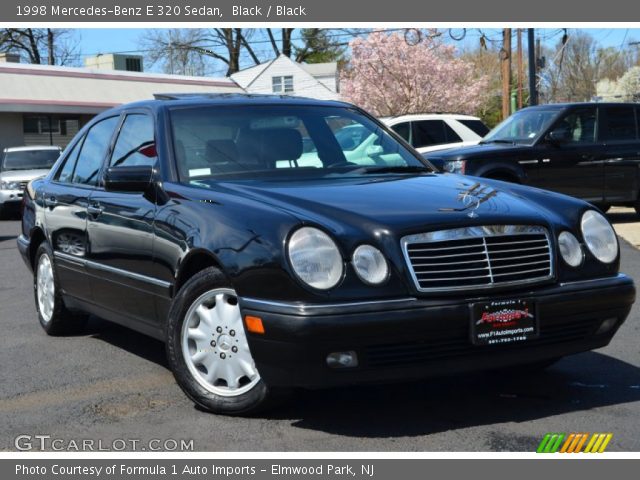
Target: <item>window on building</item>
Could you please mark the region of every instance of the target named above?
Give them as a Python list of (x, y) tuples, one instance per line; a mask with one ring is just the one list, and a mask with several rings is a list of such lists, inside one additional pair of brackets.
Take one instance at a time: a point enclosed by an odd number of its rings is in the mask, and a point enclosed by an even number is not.
[(39, 116), (29, 116), (25, 115), (23, 118), (23, 131), (27, 134), (57, 134), (66, 135), (66, 122), (57, 116), (47, 116), (43, 115)]
[(273, 76), (272, 79), (272, 89), (273, 93), (291, 93), (294, 91), (293, 80), (293, 76)]
[(141, 59), (137, 58), (126, 58), (125, 61), (125, 67), (127, 71), (140, 72), (142, 72), (142, 66)]

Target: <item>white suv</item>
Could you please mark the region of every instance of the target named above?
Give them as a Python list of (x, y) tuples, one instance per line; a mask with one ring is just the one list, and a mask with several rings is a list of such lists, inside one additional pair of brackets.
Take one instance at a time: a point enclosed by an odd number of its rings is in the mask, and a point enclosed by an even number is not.
[(465, 115), (451, 114), (413, 114), (394, 117), (386, 117), (379, 119), (397, 133), (421, 153), (425, 153), (445, 149), (477, 144), (489, 131), (488, 127), (477, 117)]
[(22, 199), (24, 190), (28, 182), (34, 179), (45, 176), (58, 158), (61, 152), (60, 146), (25, 146), (5, 148), (0, 163), (0, 219), (5, 214), (10, 212), (17, 213)]

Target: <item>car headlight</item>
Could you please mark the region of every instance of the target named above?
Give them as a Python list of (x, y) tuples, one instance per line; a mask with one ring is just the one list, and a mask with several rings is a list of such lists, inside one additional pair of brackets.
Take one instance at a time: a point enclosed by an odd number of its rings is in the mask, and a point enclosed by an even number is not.
[(615, 232), (606, 218), (601, 214), (593, 210), (587, 210), (583, 215), (581, 221), (581, 228), (583, 237), (588, 248), (593, 255), (600, 261), (604, 263), (611, 263), (617, 258), (618, 252), (618, 244)]
[(358, 247), (354, 252), (352, 258), (352, 263), (358, 276), (365, 284), (376, 285), (383, 283), (387, 279), (389, 272), (388, 265), (384, 256), (380, 250), (370, 245), (365, 244)]
[(568, 231), (562, 231), (558, 237), (559, 248), (561, 256), (567, 264), (573, 267), (578, 267), (582, 262), (584, 257), (584, 253), (580, 244), (576, 237)]
[(448, 172), (453, 173), (464, 174), (465, 172), (466, 160), (456, 160), (454, 161), (446, 161), (443, 165), (443, 169)]
[(20, 183), (18, 182), (14, 182), (0, 181), (0, 189), (3, 190), (20, 190)]
[(288, 246), (288, 256), (295, 273), (303, 282), (314, 288), (324, 290), (329, 289), (337, 285), (342, 277), (344, 268), (340, 252), (334, 241), (325, 233), (317, 228), (309, 227), (302, 227), (291, 235)]

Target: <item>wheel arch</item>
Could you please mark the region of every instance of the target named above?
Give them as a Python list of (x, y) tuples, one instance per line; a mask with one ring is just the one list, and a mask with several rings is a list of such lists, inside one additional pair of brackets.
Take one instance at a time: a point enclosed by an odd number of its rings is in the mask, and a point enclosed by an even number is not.
[(503, 167), (496, 167), (498, 168), (493, 168), (481, 174), (481, 176), (487, 178), (519, 184), (523, 184), (523, 179), (519, 172), (509, 168)]
[(36, 227), (30, 232), (29, 253), (29, 260), (33, 271), (35, 264), (35, 256), (37, 251), (39, 247), (46, 239), (44, 232), (40, 227)]
[(188, 280), (201, 271), (207, 268), (212, 267), (218, 268), (224, 273), (226, 273), (219, 259), (212, 253), (203, 249), (194, 249), (188, 253), (180, 263), (177, 270), (176, 277), (176, 281), (174, 287), (174, 296)]

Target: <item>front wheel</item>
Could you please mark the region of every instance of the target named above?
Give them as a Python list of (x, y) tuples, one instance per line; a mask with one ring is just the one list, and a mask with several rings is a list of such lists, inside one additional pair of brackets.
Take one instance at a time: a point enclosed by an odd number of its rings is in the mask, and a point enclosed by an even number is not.
[(34, 291), (36, 307), (40, 324), (47, 334), (54, 336), (80, 333), (85, 325), (88, 316), (73, 312), (67, 309), (61, 294), (53, 260), (53, 253), (48, 243), (44, 242), (38, 247), (36, 254), (34, 277)]
[(178, 293), (170, 310), (167, 331), (167, 351), (169, 364), (180, 387), (201, 408), (216, 413), (235, 415), (249, 414), (265, 407), (272, 393), (259, 374), (249, 348), (236, 293), (229, 285), (221, 271), (215, 268), (207, 268), (190, 279)]

